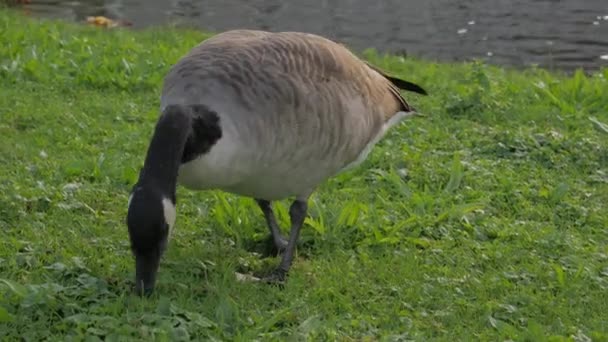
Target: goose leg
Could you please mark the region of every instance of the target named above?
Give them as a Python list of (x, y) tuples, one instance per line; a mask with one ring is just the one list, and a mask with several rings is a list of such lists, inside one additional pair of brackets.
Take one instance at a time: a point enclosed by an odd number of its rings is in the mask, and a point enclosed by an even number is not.
[(307, 212), (307, 200), (296, 199), (292, 204), (290, 208), (291, 229), (288, 244), (283, 254), (281, 262), (278, 268), (272, 273), (264, 279), (266, 282), (275, 283), (282, 283), (285, 279), (292, 263), (301, 228), (304, 222)]
[(287, 248), (288, 244), (287, 240), (283, 237), (281, 233), (274, 214), (272, 209), (270, 201), (258, 199), (256, 201), (261, 209), (263, 213), (272, 236), (276, 249), (280, 252), (284, 251)]

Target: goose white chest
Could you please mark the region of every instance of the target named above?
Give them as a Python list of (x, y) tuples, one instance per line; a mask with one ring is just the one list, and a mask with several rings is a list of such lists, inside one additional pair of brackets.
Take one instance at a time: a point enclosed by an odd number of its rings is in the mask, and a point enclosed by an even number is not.
[[(303, 147), (299, 152), (290, 144), (281, 145), (271, 144), (266, 139), (256, 142), (246, 141), (232, 130), (228, 128), (223, 135), (209, 151), (195, 159), (179, 166), (178, 182), (189, 189), (198, 190), (218, 189), (245, 196), (269, 200), (276, 200), (308, 193), (320, 182), (330, 174), (339, 169), (339, 165), (324, 158), (306, 158), (311, 155), (309, 147)], [(280, 157), (286, 155), (290, 156), (284, 159)]]

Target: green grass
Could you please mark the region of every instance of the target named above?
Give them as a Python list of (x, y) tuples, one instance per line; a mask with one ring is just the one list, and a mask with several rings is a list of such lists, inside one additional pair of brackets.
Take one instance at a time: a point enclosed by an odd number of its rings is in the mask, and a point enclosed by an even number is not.
[[(34, 21), (0, 9), (0, 340), (200, 340), (427, 340), (608, 341), (608, 70), (562, 75), (541, 70), (509, 70), (477, 63), (452, 64), (384, 56), (367, 50), (365, 58), (392, 73), (425, 86), (431, 96), (406, 95), (425, 116), (404, 122), (383, 139), (362, 167), (324, 183), (311, 199), (311, 208), (289, 281), (283, 289), (235, 280), (234, 272), (256, 272), (278, 264), (278, 258), (261, 256), (267, 232), (261, 213), (252, 200), (218, 192), (193, 192), (178, 188), (178, 224), (161, 267), (156, 295), (146, 300), (132, 295), (133, 263), (124, 220), (128, 193), (139, 171), (158, 111), (161, 80), (171, 64), (207, 35), (200, 32), (161, 28), (138, 32), (92, 28), (65, 23)], [(286, 226), (288, 201), (279, 204), (280, 221)]]

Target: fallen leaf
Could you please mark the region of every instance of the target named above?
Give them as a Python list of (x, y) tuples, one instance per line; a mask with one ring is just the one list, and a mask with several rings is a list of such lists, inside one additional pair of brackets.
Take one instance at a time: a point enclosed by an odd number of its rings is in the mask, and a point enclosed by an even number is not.
[(117, 26), (116, 22), (106, 17), (102, 16), (88, 16), (85, 20), (90, 24), (97, 26), (112, 27)]
[(257, 282), (261, 280), (261, 279), (254, 276), (244, 274), (236, 272), (235, 273), (235, 274), (237, 281), (242, 282)]
[(111, 28), (121, 26), (132, 26), (132, 23), (128, 21), (124, 20), (115, 20), (108, 18), (104, 16), (88, 16), (86, 19), (87, 23), (88, 23), (95, 26), (99, 26)]

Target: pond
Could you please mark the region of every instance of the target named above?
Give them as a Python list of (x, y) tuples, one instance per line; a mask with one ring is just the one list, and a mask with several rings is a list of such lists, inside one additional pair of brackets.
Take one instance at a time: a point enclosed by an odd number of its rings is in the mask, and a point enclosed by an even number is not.
[(369, 48), (396, 54), (417, 56), (442, 61), (456, 61), (482, 59), (492, 63), (514, 66), (538, 65), (545, 68), (570, 71), (576, 68), (591, 70), (608, 65), (608, 0), (377, 0), (198, 0), (115, 0), (111, 1), (95, 0), (33, 0), (28, 4), (19, 6), (32, 15), (80, 21), (85, 21), (87, 16), (102, 15), (110, 18), (128, 20), (136, 28), (169, 23), (199, 28), (210, 31), (220, 31), (237, 28), (252, 28), (276, 31), (283, 30), (305, 31), (320, 34), (339, 41), (358, 51)]

